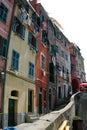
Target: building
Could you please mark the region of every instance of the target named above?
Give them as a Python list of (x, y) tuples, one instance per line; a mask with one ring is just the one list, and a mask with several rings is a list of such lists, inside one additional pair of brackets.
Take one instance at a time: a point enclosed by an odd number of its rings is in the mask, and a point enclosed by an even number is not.
[(12, 1), (4, 0), (2, 1), (0, 0), (0, 128), (2, 128), (3, 124), (3, 106), (4, 92), (4, 88), (5, 74), (6, 68), (7, 56), (9, 41), (10, 36), (10, 32), (12, 17), (14, 5), (14, 0)]
[(71, 70), (72, 84), (73, 93), (78, 91), (79, 89), (79, 85), (81, 82), (85, 82), (86, 81), (85, 76), (84, 64), (84, 60), (81, 54), (80, 49), (76, 44), (72, 43), (70, 43), (69, 46), (70, 51), (71, 65)]
[(69, 41), (63, 33), (63, 30), (62, 32), (61, 27), (56, 20), (52, 19), (53, 24), (54, 24), (56, 40), (55, 42), (56, 44), (55, 43), (55, 48), (54, 52), (56, 53), (55, 56), (56, 62), (55, 66), (56, 64), (56, 72), (55, 70), (56, 74), (56, 103), (60, 104), (61, 102), (67, 98), (68, 98), (69, 93), (73, 92), (72, 91), (71, 80), (71, 63), (70, 58), (69, 45)]
[(47, 14), (44, 9), (40, 3), (37, 3), (37, 1), (32, 1), (30, 2), (36, 11), (39, 15), (40, 19), (40, 23), (39, 34), (37, 37), (38, 43), (38, 51), (36, 55), (36, 113), (42, 114), (43, 112), (43, 114), (47, 112), (48, 110), (48, 97), (47, 99), (48, 91), (48, 37), (47, 39), (48, 29), (47, 31), (48, 27), (48, 20), (49, 18)]
[(49, 99), (48, 97), (49, 105), (49, 109), (50, 111), (54, 109), (55, 108), (56, 96), (56, 83), (57, 85), (56, 77), (56, 73), (57, 75), (56, 70), (56, 55), (58, 51), (58, 49), (56, 45), (56, 35), (55, 31), (56, 33), (54, 25), (51, 19), (49, 19), (48, 26), (48, 33), (49, 47), (49, 52), (48, 50), (49, 54)]
[(38, 43), (36, 39), (36, 35), (37, 29), (36, 31), (34, 27), (38, 24), (36, 22), (34, 23), (35, 10), (34, 9), (27, 1), (23, 0), (17, 0), (15, 3), (15, 5), (11, 30), (10, 40), (8, 52), (7, 66), (6, 71), (5, 89), (4, 106), (4, 126), (12, 126), (17, 125), (21, 123), (25, 122), (25, 118), (26, 114), (31, 113), (33, 113), (35, 110), (35, 86), (35, 68), (36, 62), (35, 60), (38, 47)]

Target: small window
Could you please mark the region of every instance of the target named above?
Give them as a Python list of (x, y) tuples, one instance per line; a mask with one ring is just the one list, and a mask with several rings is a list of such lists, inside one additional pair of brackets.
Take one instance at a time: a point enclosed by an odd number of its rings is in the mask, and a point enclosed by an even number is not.
[(44, 69), (45, 69), (45, 64), (46, 60), (44, 55), (42, 53), (41, 55), (41, 68)]
[(67, 76), (69, 74), (69, 70), (67, 68)]
[(57, 49), (55, 45), (51, 45), (51, 54), (54, 56), (56, 56), (56, 49)]
[(39, 88), (39, 93), (42, 93), (42, 87)]
[(38, 42), (36, 38), (35, 38), (31, 32), (29, 32), (28, 35), (28, 43), (30, 46), (31, 47), (37, 51), (38, 51)]
[(64, 74), (65, 71), (64, 66), (62, 66), (62, 71)]
[(46, 44), (47, 40), (47, 34), (46, 30), (42, 30), (42, 43), (45, 44)]
[(62, 51), (62, 56), (64, 59), (64, 51)]
[(18, 96), (18, 91), (14, 91), (16, 90), (12, 91), (11, 92), (11, 96), (19, 97)]
[(0, 36), (0, 54), (1, 56), (6, 57), (7, 55), (7, 40)]
[(52, 92), (50, 88), (49, 90), (49, 94), (53, 93)]
[(58, 53), (58, 46), (56, 44), (55, 49), (56, 53)]
[(60, 64), (59, 66), (59, 62), (56, 62), (56, 69), (59, 70)]
[(55, 70), (54, 72), (54, 67), (53, 63), (49, 63), (49, 81), (53, 83), (54, 83), (54, 77), (55, 79), (54, 75), (55, 76), (54, 74)]
[(33, 78), (34, 76), (34, 64), (31, 62), (29, 62), (29, 77)]
[(68, 61), (68, 55), (66, 55), (66, 61)]
[(7, 7), (2, 3), (0, 3), (0, 20), (4, 23), (6, 23), (8, 11)]
[(7, 56), (7, 40), (5, 39), (3, 39), (2, 50), (2, 56), (5, 57)]
[(40, 22), (43, 22), (44, 21), (44, 17), (41, 11), (40, 14)]
[(11, 65), (12, 69), (17, 70), (18, 70), (19, 62), (19, 53), (14, 50), (12, 52), (12, 61)]

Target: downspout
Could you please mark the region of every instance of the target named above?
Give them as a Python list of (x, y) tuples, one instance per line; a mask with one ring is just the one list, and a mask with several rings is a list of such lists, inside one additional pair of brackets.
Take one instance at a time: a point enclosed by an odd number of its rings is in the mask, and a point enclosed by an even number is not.
[[(48, 41), (48, 78), (47, 91), (47, 106), (46, 110), (47, 108), (46, 112), (49, 113), (49, 58), (50, 54), (49, 51), (50, 53), (49, 48), (50, 50), (49, 43), (49, 36), (48, 32), (49, 34), (48, 28), (48, 24), (47, 27), (48, 40), (47, 43)], [(48, 23), (49, 25), (49, 21), (48, 19)]]
[(7, 52), (5, 65), (4, 74), (3, 85), (2, 98), (2, 128), (4, 128), (4, 103), (5, 89), (5, 85), (6, 81), (5, 83), (6, 79), (6, 73), (7, 61), (8, 55), (9, 45), (11, 33), (12, 21), (13, 21), (14, 13), (15, 8), (16, 0), (14, 0), (12, 14), (10, 24), (10, 26), (8, 35), (7, 44), (8, 44), (7, 48)]

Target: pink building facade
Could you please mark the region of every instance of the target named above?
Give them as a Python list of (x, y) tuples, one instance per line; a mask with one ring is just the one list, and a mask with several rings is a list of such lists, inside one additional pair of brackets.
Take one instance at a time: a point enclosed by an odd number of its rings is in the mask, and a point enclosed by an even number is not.
[(7, 54), (9, 39), (9, 35), (11, 23), (12, 14), (13, 10), (14, 0), (9, 1), (7, 0), (0, 0), (0, 127), (2, 127), (3, 121), (2, 122), (3, 112), (3, 103), (4, 93), (4, 89), (5, 73), (6, 68), (5, 70), (6, 65), (7, 55)]

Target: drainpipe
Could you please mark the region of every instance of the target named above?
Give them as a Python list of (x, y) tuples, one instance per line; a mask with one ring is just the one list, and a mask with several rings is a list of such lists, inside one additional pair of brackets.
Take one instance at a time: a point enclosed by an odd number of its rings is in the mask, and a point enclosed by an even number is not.
[(3, 75), (4, 73), (3, 77), (4, 75), (3, 79), (3, 83), (2, 96), (2, 125), (1, 123), (3, 129), (4, 127), (4, 103), (5, 89), (5, 85), (6, 77), (6, 73), (7, 61), (8, 55), (9, 45), (11, 33), (12, 21), (13, 21), (14, 13), (15, 8), (16, 0), (14, 0), (12, 13), (10, 25), (10, 29), (9, 30), (7, 42), (8, 42), (7, 51), (6, 59), (4, 72)]
[[(49, 53), (50, 55), (49, 50), (49, 38), (47, 42), (48, 44), (48, 71), (47, 75), (48, 73), (48, 77), (47, 90), (47, 97), (46, 95), (47, 99), (46, 98), (47, 101), (46, 108), (46, 112), (49, 113)], [(48, 32), (48, 25), (47, 27), (47, 34)], [(48, 19), (48, 23), (49, 25), (49, 21)], [(48, 35), (48, 37), (49, 37), (49, 36)]]

